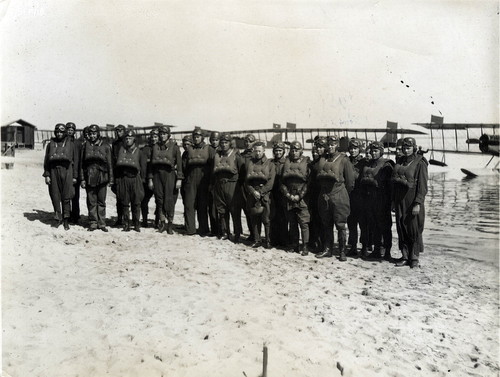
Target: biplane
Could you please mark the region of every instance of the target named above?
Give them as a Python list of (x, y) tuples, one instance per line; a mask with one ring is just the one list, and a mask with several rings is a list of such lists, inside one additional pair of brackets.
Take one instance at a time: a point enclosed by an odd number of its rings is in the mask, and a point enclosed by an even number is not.
[[(490, 163), (499, 155), (499, 137), (498, 133), (499, 124), (489, 123), (443, 123), (443, 117), (439, 117), (432, 115), (430, 123), (412, 123), (415, 125), (423, 127), (429, 130), (430, 143), (429, 148), (430, 152), (429, 163), (438, 166), (447, 166), (446, 157), (446, 153), (477, 154), (490, 154), (491, 158), (484, 168), (460, 168), (465, 175), (470, 178), (482, 175), (498, 174), (499, 161), (493, 168), (489, 168)], [(435, 156), (436, 152), (441, 154), (441, 159), (437, 160)], [(470, 147), (475, 144), (479, 144), (479, 149)]]

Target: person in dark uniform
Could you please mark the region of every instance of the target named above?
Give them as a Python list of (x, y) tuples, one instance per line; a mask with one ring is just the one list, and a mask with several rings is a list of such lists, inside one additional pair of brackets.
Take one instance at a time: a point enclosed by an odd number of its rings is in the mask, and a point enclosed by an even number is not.
[[(260, 142), (256, 142), (253, 147), (255, 156), (246, 161), (245, 166), (245, 170), (246, 174), (244, 186), (247, 199), (246, 204), (248, 213), (251, 217), (251, 224), (253, 228), (253, 234), (256, 241), (251, 246), (255, 248), (262, 246), (266, 248), (270, 248), (270, 211), (271, 191), (274, 185), (275, 173), (275, 166), (265, 155), (264, 143)], [(264, 224), (265, 238), (263, 244), (261, 241), (261, 225)]]
[(399, 246), (402, 253), (402, 257), (396, 264), (396, 266), (403, 266), (408, 265), (412, 268), (419, 267), (419, 256), (424, 247), (422, 234), (424, 229), (425, 215), (425, 208), (424, 203), (428, 188), (428, 177), (427, 162), (425, 158), (417, 153), (417, 146), (414, 138), (410, 137), (403, 139), (402, 149), (403, 155), (399, 160), (394, 169), (392, 177), (393, 189), (393, 198), (395, 209), (395, 217), (399, 241)]
[(354, 171), (355, 184), (353, 189), (350, 193), (350, 214), (347, 220), (347, 222), (349, 233), (348, 244), (350, 247), (347, 256), (354, 257), (358, 257), (357, 245), (358, 241), (358, 224), (360, 228), (362, 242), (362, 253), (366, 253), (367, 247), (365, 239), (367, 229), (365, 211), (366, 211), (364, 197), (360, 184), (360, 173), (363, 169), (368, 164), (368, 160), (362, 155), (363, 150), (363, 146), (360, 140), (354, 138), (349, 141), (348, 151), (349, 149), (349, 159), (353, 167)]
[[(384, 145), (380, 142), (376, 141), (371, 144), (369, 148), (371, 159), (363, 168), (360, 173), (359, 181), (362, 192), (364, 196), (364, 213), (367, 219), (367, 226), (369, 231), (373, 232), (374, 251), (370, 255), (365, 256), (367, 259), (378, 260), (382, 258), (381, 247), (385, 248), (384, 259), (390, 261), (391, 259), (392, 235), (391, 194), (391, 178), (394, 164), (392, 160), (383, 158), (384, 150)], [(366, 245), (366, 239), (362, 244)]]
[[(120, 149), (120, 147), (124, 145), (124, 139), (126, 130), (125, 126), (121, 125), (116, 126), (114, 130), (115, 132), (115, 139), (112, 144), (112, 157), (114, 173), (114, 177), (117, 178), (116, 166), (116, 162), (118, 157), (118, 153)], [(116, 202), (117, 220), (114, 226), (119, 227), (123, 226), (123, 213), (122, 208), (120, 202), (117, 197)], [(116, 181), (115, 184), (111, 186), (111, 190), (116, 196), (117, 194)]]
[(124, 144), (119, 149), (116, 162), (115, 170), (115, 174), (117, 197), (123, 211), (123, 231), (130, 231), (130, 211), (132, 214), (132, 221), (135, 232), (140, 232), (140, 208), (141, 202), (144, 196), (144, 184), (146, 181), (146, 172), (147, 166), (146, 159), (137, 146), (135, 140), (135, 133), (132, 129), (125, 132)]
[[(77, 159), (74, 163), (75, 168), (79, 172), (80, 166), (80, 159), (82, 147), (82, 140), (75, 138), (76, 129), (76, 125), (72, 122), (68, 122), (66, 125), (66, 130), (68, 139), (74, 143), (75, 147), (75, 151)], [(81, 182), (78, 176), (77, 181), (74, 185), (74, 195), (72, 199), (71, 206), (71, 210), (70, 223), (77, 224), (80, 219), (80, 188)]]
[[(182, 145), (183, 151), (181, 156), (183, 173), (184, 172), (186, 172), (187, 164), (188, 153), (187, 150), (188, 146), (192, 146), (193, 142), (192, 139), (192, 135), (187, 135), (182, 138)], [(184, 173), (184, 178), (182, 181), (180, 191), (183, 205), (184, 209), (186, 205), (185, 198), (185, 186), (186, 178), (185, 180), (185, 175)], [(184, 219), (184, 223), (183, 228), (185, 231), (187, 222), (186, 219), (186, 212), (184, 211), (183, 215)]]
[(219, 148), (215, 152), (213, 163), (211, 179), (211, 186), (213, 189), (214, 205), (218, 214), (219, 226), (221, 233), (221, 239), (230, 239), (229, 218), (231, 216), (233, 224), (234, 237), (233, 241), (238, 244), (242, 233), (241, 214), (241, 203), (242, 199), (241, 192), (241, 182), (243, 177), (244, 167), (244, 160), (239, 154), (236, 149), (231, 148), (231, 135), (223, 132), (220, 136)]
[(102, 140), (100, 134), (100, 129), (98, 125), (93, 124), (87, 129), (88, 133), (88, 140), (83, 144), (80, 161), (81, 161), (79, 174), (82, 188), (86, 190), (89, 221), (89, 231), (100, 229), (105, 232), (109, 232), (106, 226), (106, 207), (107, 185), (112, 185), (114, 181), (111, 152), (111, 146)]
[[(305, 256), (309, 254), (309, 228), (310, 216), (307, 204), (305, 198), (307, 194), (309, 175), (310, 175), (309, 164), (309, 159), (303, 155), (303, 149), (301, 143), (297, 141), (290, 142), (290, 150), (289, 155), (285, 162), (282, 170), (281, 191), (286, 201), (287, 218), (290, 225), (290, 230), (289, 234), (293, 247), (294, 252), (302, 251), (302, 255)], [(300, 247), (299, 240), (298, 227), (300, 227), (302, 238), (302, 248)]]
[(285, 154), (285, 145), (282, 141), (274, 143), (273, 148), (273, 153), (274, 157), (270, 160), (275, 166), (275, 173), (276, 171), (275, 179), (271, 195), (272, 198), (271, 203), (271, 212), (270, 237), (271, 245), (275, 247), (287, 247), (289, 242), (288, 233), (288, 224), (286, 207), (286, 203), (280, 188), (281, 184), (281, 179), (282, 169), (286, 159)]
[(74, 163), (78, 158), (76, 155), (76, 150), (73, 142), (68, 139), (66, 131), (66, 126), (59, 122), (55, 127), (54, 133), (55, 137), (51, 139), (47, 146), (44, 161), (44, 172), (45, 182), (48, 186), (49, 192), (58, 226), (63, 222), (65, 230), (69, 230), (69, 221), (71, 214), (71, 200), (74, 194), (74, 185), (77, 181), (78, 172)]
[(208, 189), (210, 181), (210, 170), (214, 154), (213, 149), (208, 145), (204, 143), (202, 131), (196, 127), (192, 134), (193, 142), (193, 146), (187, 146), (186, 167), (184, 172), (185, 178), (185, 182), (184, 186), (185, 192), (185, 201), (186, 235), (192, 235), (196, 234), (196, 229), (195, 214), (197, 215), (199, 230), (199, 234), (203, 237), (209, 235), (208, 216)]
[(183, 177), (181, 154), (180, 150), (176, 143), (170, 139), (171, 134), (169, 126), (159, 126), (159, 139), (158, 143), (152, 146), (150, 168), (148, 174), (148, 188), (154, 191), (156, 207), (156, 211), (159, 215), (159, 225), (158, 229), (160, 233), (166, 230), (168, 234), (173, 234), (173, 221), (175, 209), (175, 199), (174, 192), (176, 188), (180, 188)]
[[(253, 146), (256, 141), (256, 137), (252, 134), (248, 134), (244, 137), (244, 141), (245, 149), (239, 154), (244, 158), (245, 164), (254, 156)], [(249, 236), (246, 241), (251, 243), (255, 242), (255, 237), (253, 233), (253, 227), (251, 221), (252, 216), (248, 213), (247, 204), (246, 206), (247, 198), (246, 193), (242, 185), (243, 210), (245, 215), (247, 226), (249, 230)]]
[[(309, 229), (310, 237), (310, 249), (316, 251), (321, 251), (323, 242), (322, 239), (322, 222), (319, 214), (318, 205), (318, 200), (320, 189), (317, 179), (318, 169), (321, 158), (323, 156), (328, 145), (326, 137), (318, 136), (314, 138), (313, 155), (313, 159), (310, 163), (310, 173), (308, 193), (308, 200), (310, 216), (311, 217)], [(314, 157), (316, 153), (317, 157)]]
[(328, 141), (328, 149), (324, 156), (320, 159), (318, 170), (317, 179), (319, 183), (320, 191), (318, 199), (318, 207), (320, 216), (323, 224), (324, 240), (324, 248), (322, 253), (316, 255), (317, 258), (331, 257), (333, 246), (333, 226), (334, 224), (338, 234), (339, 256), (339, 261), (346, 261), (345, 249), (346, 245), (346, 228), (347, 218), (350, 213), (350, 205), (349, 192), (354, 188), (354, 170), (348, 158), (344, 153), (337, 151), (338, 141), (337, 137), (331, 137)]
[[(146, 159), (147, 167), (149, 173), (151, 166), (151, 157), (152, 147), (158, 143), (159, 139), (159, 133), (158, 128), (153, 128), (150, 132), (148, 139), (148, 143), (140, 150), (144, 155)], [(154, 196), (154, 191), (150, 189), (148, 183), (144, 183), (144, 190), (145, 194), (141, 203), (141, 207), (142, 221), (141, 226), (146, 229), (148, 226), (149, 200)], [(159, 214), (157, 210), (155, 210), (155, 220), (154, 225), (157, 229), (159, 225)]]
[[(220, 238), (222, 235), (219, 229), (220, 222), (218, 217), (218, 213), (215, 207), (214, 202), (213, 192), (209, 190), (208, 195), (208, 206), (209, 204), (208, 210), (210, 225), (211, 236), (216, 236)], [(220, 138), (220, 133), (217, 131), (213, 131), (210, 133), (209, 142), (210, 146), (213, 150), (214, 155), (219, 146)]]

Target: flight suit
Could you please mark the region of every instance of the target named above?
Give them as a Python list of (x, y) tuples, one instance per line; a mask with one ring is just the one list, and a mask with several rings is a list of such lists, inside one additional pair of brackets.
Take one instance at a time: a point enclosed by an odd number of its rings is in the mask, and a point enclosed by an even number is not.
[(299, 236), (298, 227), (301, 230), (303, 247), (302, 254), (306, 256), (308, 252), (310, 215), (305, 198), (307, 193), (308, 183), (310, 173), (309, 166), (309, 162), (308, 158), (301, 156), (297, 161), (291, 161), (288, 157), (285, 161), (282, 172), (282, 176), (281, 191), (286, 201), (287, 218), (290, 225), (290, 229), (289, 236), (295, 252), (299, 251)]
[(149, 166), (148, 178), (153, 180), (153, 188), (156, 206), (156, 212), (158, 213), (160, 222), (160, 232), (166, 221), (168, 222), (168, 229), (170, 234), (173, 221), (175, 209), (175, 190), (177, 178), (183, 179), (183, 174), (181, 157), (181, 153), (179, 148), (173, 140), (169, 139), (166, 143), (158, 143), (152, 146), (151, 159)]
[(60, 221), (69, 219), (71, 215), (71, 200), (74, 195), (74, 191), (73, 180), (77, 181), (78, 173), (74, 161), (78, 161), (77, 153), (74, 144), (66, 137), (59, 141), (55, 138), (51, 139), (47, 146), (44, 161), (44, 177), (50, 177), (51, 182), (48, 186), (50, 196), (55, 214), (56, 219)]
[[(270, 213), (271, 191), (273, 187), (275, 178), (275, 166), (265, 155), (260, 159), (253, 158), (248, 159), (245, 165), (245, 170), (246, 174), (244, 186), (244, 190), (246, 194), (246, 207), (248, 212), (256, 243), (260, 244), (261, 240), (260, 230), (263, 223), (265, 234), (265, 239), (264, 246), (268, 247), (270, 243)], [(260, 193), (260, 199), (255, 199), (254, 192)]]
[(130, 213), (132, 213), (132, 221), (135, 230), (140, 231), (139, 221), (140, 217), (140, 208), (141, 202), (144, 196), (144, 184), (146, 181), (146, 168), (147, 170), (146, 158), (137, 146), (134, 143), (131, 147), (121, 146), (118, 152), (115, 168), (116, 192), (118, 201), (123, 211), (123, 222), (125, 231), (130, 231)]
[(276, 171), (275, 179), (271, 195), (272, 198), (271, 203), (271, 210), (270, 239), (272, 246), (285, 247), (289, 244), (288, 233), (288, 221), (287, 216), (286, 203), (281, 190), (281, 178), (283, 166), (285, 163), (286, 157), (284, 156), (278, 160), (274, 158), (270, 160), (275, 166), (275, 173)]
[(195, 214), (196, 214), (198, 221), (200, 235), (205, 236), (209, 234), (208, 215), (208, 191), (210, 180), (210, 169), (214, 155), (213, 149), (208, 145), (202, 142), (198, 145), (188, 146), (186, 152), (186, 167), (184, 172), (185, 180), (184, 186), (186, 231), (188, 235), (192, 235), (196, 233), (196, 229)]
[(89, 230), (106, 229), (106, 207), (107, 185), (114, 183), (111, 152), (111, 146), (100, 138), (94, 144), (89, 141), (83, 144), (80, 161), (81, 161), (79, 174), (80, 182), (84, 181), (87, 198), (87, 205), (89, 217)]
[(381, 246), (383, 245), (385, 252), (384, 257), (389, 260), (392, 243), (392, 228), (391, 201), (391, 179), (393, 168), (393, 161), (381, 157), (376, 160), (371, 160), (365, 165), (360, 173), (359, 181), (361, 190), (364, 197), (365, 206), (364, 211), (368, 232), (364, 231), (362, 235), (362, 244), (365, 245), (369, 242), (366, 238), (369, 232), (373, 232), (374, 252), (368, 257), (381, 258)]
[[(393, 197), (395, 209), (395, 218), (399, 241), (399, 246), (402, 252), (403, 260), (409, 261), (412, 267), (418, 265), (419, 256), (424, 248), (422, 234), (424, 229), (425, 217), (425, 208), (424, 203), (428, 188), (428, 176), (427, 163), (426, 159), (419, 155), (413, 154), (414, 155), (401, 157), (394, 168), (392, 176), (393, 190)], [(418, 214), (414, 215), (411, 212), (417, 203), (420, 207)]]
[(233, 224), (234, 238), (235, 243), (239, 242), (242, 233), (241, 214), (242, 200), (241, 187), (244, 169), (244, 160), (235, 149), (231, 149), (225, 152), (219, 150), (215, 152), (212, 169), (211, 182), (211, 187), (213, 187), (213, 194), (214, 206), (218, 215), (219, 223), (219, 227), (222, 238), (228, 239), (230, 234), (229, 225), (229, 217), (231, 216)]
[(318, 200), (318, 207), (320, 216), (323, 224), (324, 240), (324, 252), (317, 257), (331, 256), (331, 251), (333, 247), (333, 224), (337, 230), (339, 249), (341, 259), (345, 257), (346, 233), (346, 226), (347, 218), (350, 213), (350, 205), (349, 192), (351, 192), (354, 186), (354, 170), (347, 156), (339, 151), (334, 153), (326, 155), (320, 159), (317, 177), (320, 189)]

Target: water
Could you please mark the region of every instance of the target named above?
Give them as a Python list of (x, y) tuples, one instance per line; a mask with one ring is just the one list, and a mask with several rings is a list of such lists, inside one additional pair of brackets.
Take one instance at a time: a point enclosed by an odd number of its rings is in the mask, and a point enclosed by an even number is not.
[(427, 221), (424, 236), (424, 242), (432, 247), (439, 247), (451, 254), (456, 254), (473, 259), (498, 264), (499, 228), (499, 196), (498, 175), (489, 176), (472, 179), (456, 178), (455, 172), (430, 172), (429, 177), (429, 189), (426, 201), (426, 209)]

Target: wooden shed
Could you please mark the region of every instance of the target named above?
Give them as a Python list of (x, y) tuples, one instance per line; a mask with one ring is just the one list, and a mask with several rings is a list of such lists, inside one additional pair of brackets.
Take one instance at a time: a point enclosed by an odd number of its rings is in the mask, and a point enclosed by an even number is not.
[(13, 145), (17, 148), (25, 148), (34, 149), (35, 143), (35, 134), (36, 126), (21, 119), (20, 119), (1, 126), (1, 138), (2, 144), (6, 144)]

